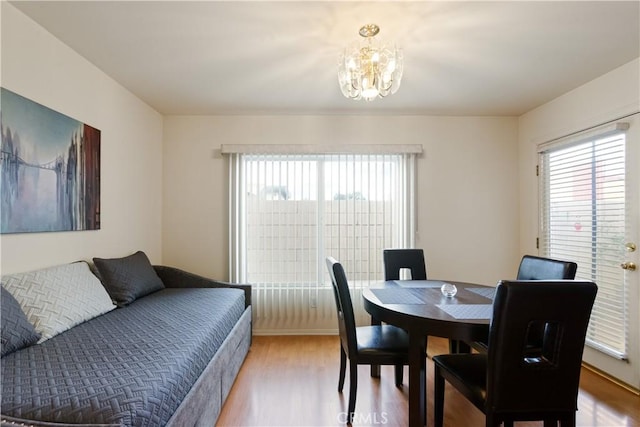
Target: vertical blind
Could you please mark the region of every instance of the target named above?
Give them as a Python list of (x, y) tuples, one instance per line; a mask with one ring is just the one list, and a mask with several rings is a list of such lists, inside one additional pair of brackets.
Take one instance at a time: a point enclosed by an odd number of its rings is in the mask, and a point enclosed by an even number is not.
[(223, 153), (229, 156), (231, 180), (230, 193), (230, 244), (231, 248), (230, 267), (232, 281), (252, 283), (257, 300), (256, 309), (262, 311), (257, 315), (284, 315), (292, 298), (299, 304), (314, 304), (314, 296), (319, 289), (331, 287), (325, 261), (327, 255), (338, 259), (346, 269), (352, 288), (362, 288), (383, 279), (382, 250), (391, 247), (413, 247), (415, 231), (415, 158), (421, 148), (416, 146), (352, 147), (333, 148), (288, 146), (255, 148), (223, 146)]
[(595, 281), (598, 286), (598, 294), (595, 302), (587, 335), (587, 345), (620, 359), (626, 359), (628, 326), (627, 306), (628, 292), (623, 271), (619, 266), (624, 254), (626, 208), (625, 197), (625, 134), (626, 124), (618, 123), (576, 137), (563, 139), (540, 147), (540, 210), (541, 239), (540, 246), (542, 254), (549, 257), (576, 261), (578, 265), (576, 279)]

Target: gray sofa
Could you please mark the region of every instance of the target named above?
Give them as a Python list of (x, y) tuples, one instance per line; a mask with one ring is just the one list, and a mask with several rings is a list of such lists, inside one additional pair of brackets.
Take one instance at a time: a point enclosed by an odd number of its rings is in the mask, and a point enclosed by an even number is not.
[[(57, 331), (59, 321), (43, 320), (47, 310), (42, 303), (34, 303), (33, 294), (46, 293), (48, 288), (64, 304), (73, 299), (84, 308), (105, 297), (93, 282), (93, 289), (83, 296), (84, 283), (92, 281), (88, 266), (74, 264), (2, 277), (3, 356), (2, 360), (2, 426), (76, 426), (80, 425), (139, 426), (213, 426), (251, 345), (251, 286), (215, 281), (171, 267), (150, 265), (145, 255), (140, 252), (120, 259), (94, 259), (96, 273), (101, 279), (111, 304), (103, 303), (97, 315), (85, 314), (69, 322), (70, 327)], [(62, 311), (76, 313), (76, 309), (55, 309), (49, 308), (54, 317)], [(21, 309), (29, 323), (14, 313)], [(20, 308), (9, 306), (16, 300)], [(29, 311), (40, 304), (35, 314)]]

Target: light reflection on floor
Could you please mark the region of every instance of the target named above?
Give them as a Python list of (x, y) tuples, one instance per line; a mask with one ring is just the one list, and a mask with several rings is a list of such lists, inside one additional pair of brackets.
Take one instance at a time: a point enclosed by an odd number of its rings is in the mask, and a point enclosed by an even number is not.
[(616, 427), (637, 427), (638, 425), (626, 415), (620, 414), (606, 404), (594, 399), (592, 395), (580, 389), (578, 400), (578, 411), (576, 417), (576, 426), (583, 426)]

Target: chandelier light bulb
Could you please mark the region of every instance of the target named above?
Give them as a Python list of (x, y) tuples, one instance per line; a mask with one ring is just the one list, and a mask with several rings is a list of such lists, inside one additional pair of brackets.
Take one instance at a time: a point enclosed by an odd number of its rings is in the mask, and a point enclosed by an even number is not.
[(341, 90), (344, 96), (355, 100), (363, 99), (369, 101), (395, 93), (399, 88), (403, 70), (402, 63), (402, 51), (395, 47), (390, 47), (376, 37), (380, 30), (376, 24), (369, 24), (362, 27), (359, 32), (363, 39), (346, 48), (340, 59), (338, 73), (338, 78)]

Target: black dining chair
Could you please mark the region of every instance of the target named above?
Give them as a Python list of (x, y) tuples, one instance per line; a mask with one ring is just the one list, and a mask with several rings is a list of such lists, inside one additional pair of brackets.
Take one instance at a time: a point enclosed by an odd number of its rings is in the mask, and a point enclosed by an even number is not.
[[(574, 280), (577, 272), (577, 264), (574, 262), (536, 256), (530, 255), (524, 255), (521, 260), (518, 270), (516, 280), (531, 280), (535, 281), (544, 280)], [(529, 346), (533, 351), (541, 346), (544, 334), (544, 330), (539, 326), (539, 330), (536, 332), (532, 331), (532, 337)], [(481, 352), (486, 352), (487, 348), (487, 341), (479, 341), (471, 343), (471, 347)], [(538, 336), (535, 340), (533, 336)]]
[(349, 362), (349, 379), (350, 383), (347, 424), (351, 423), (354, 415), (357, 387), (357, 365), (395, 365), (395, 380), (396, 386), (401, 386), (403, 382), (403, 367), (408, 364), (408, 349), (409, 341), (408, 334), (400, 328), (390, 325), (380, 325), (356, 327), (355, 318), (347, 278), (342, 265), (333, 258), (327, 257), (326, 262), (332, 283), (336, 304), (340, 342), (340, 369), (338, 391), (342, 392), (345, 378), (347, 358)]
[(524, 255), (521, 260), (516, 279), (519, 280), (560, 280), (564, 279), (571, 280), (575, 279), (578, 265), (574, 262), (541, 257), (529, 255)]
[(427, 280), (427, 274), (423, 249), (385, 249), (383, 252), (384, 276), (386, 281), (391, 280), (400, 280), (400, 269), (409, 269), (411, 273), (411, 280)]
[[(513, 426), (513, 421), (526, 421), (543, 420), (545, 427), (556, 426), (559, 420), (562, 427), (574, 426), (583, 349), (588, 324), (597, 289), (596, 283), (576, 281), (502, 281), (497, 286), (489, 335), (488, 353), (458, 354), (434, 355), (434, 414), (436, 427), (443, 426), (445, 380), (455, 388), (486, 415), (486, 426)], [(529, 353), (527, 343), (531, 336), (531, 331), (541, 324), (547, 329), (543, 345), (536, 354)]]

